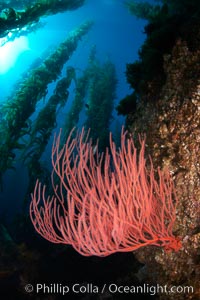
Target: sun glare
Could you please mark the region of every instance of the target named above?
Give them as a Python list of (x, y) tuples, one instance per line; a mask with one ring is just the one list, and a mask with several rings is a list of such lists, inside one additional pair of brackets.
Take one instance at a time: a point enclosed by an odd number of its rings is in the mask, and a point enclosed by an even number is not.
[(23, 36), (10, 42), (7, 42), (4, 46), (0, 47), (0, 74), (4, 74), (9, 71), (9, 69), (13, 67), (15, 64), (19, 55), (25, 51), (29, 50), (28, 42), (28, 38)]

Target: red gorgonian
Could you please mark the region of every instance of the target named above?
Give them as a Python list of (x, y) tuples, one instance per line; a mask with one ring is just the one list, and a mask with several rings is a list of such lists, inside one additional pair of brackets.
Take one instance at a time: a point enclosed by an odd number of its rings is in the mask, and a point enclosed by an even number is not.
[(40, 181), (36, 182), (30, 206), (30, 214), (31, 220), (37, 232), (46, 239), (54, 243), (70, 244), (81, 254), (85, 256), (106, 256), (116, 252), (124, 252), (133, 251), (141, 247), (149, 245), (161, 246), (168, 250), (179, 250), (181, 246), (180, 240), (173, 235), (172, 229), (176, 216), (176, 207), (177, 203), (173, 181), (168, 171), (154, 170), (152, 160), (149, 158), (149, 167), (147, 167), (145, 156), (145, 139), (140, 138), (140, 152), (136, 149), (133, 139), (127, 137), (127, 132), (121, 131), (121, 146), (118, 150), (110, 134), (110, 150), (106, 149), (106, 153), (99, 153), (97, 144), (93, 146), (88, 132), (86, 137), (83, 129), (74, 139), (71, 132), (64, 146), (60, 149), (61, 132), (54, 140), (52, 151), (52, 161), (53, 169), (51, 177), (54, 196), (46, 196), (46, 186), (42, 187)]

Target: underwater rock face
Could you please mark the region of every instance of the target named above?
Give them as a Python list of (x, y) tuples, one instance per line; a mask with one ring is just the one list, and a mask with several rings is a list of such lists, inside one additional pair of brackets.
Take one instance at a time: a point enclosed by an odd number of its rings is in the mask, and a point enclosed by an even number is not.
[[(147, 136), (147, 149), (153, 157), (154, 163), (162, 167), (167, 166), (173, 174), (179, 203), (177, 209), (177, 219), (174, 228), (175, 234), (182, 237), (182, 249), (177, 253), (165, 253), (161, 250), (155, 249), (143, 249), (136, 254), (137, 258), (146, 265), (146, 278), (148, 282), (159, 283), (160, 285), (175, 286), (193, 286), (193, 293), (160, 294), (160, 299), (199, 299), (200, 295), (199, 277), (200, 275), (200, 254), (199, 250), (200, 240), (200, 70), (199, 66), (200, 62), (200, 50), (190, 51), (185, 43), (179, 40), (173, 49), (172, 53), (164, 58), (165, 63), (166, 81), (159, 96), (158, 94), (156, 103), (149, 101), (145, 105), (145, 99), (141, 101), (138, 116), (137, 112), (127, 117), (127, 124), (132, 132), (146, 132)], [(143, 95), (151, 100), (151, 95)], [(153, 85), (152, 81), (149, 85)]]

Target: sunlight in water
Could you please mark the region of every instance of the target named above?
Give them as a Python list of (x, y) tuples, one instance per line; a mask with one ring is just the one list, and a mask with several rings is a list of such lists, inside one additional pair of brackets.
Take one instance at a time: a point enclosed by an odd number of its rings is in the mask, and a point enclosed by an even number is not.
[(28, 43), (28, 38), (23, 36), (21, 36), (21, 37), (10, 42), (7, 42), (4, 46), (0, 47), (0, 74), (4, 74), (9, 71), (9, 69), (13, 67), (15, 64), (19, 55), (25, 51), (29, 50)]

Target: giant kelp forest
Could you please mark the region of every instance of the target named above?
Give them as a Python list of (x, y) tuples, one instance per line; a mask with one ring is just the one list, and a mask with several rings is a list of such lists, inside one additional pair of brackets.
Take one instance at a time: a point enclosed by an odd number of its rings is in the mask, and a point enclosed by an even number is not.
[[(107, 147), (109, 138), (109, 128), (112, 117), (117, 83), (115, 67), (111, 60), (107, 58), (102, 63), (97, 58), (95, 45), (91, 47), (87, 58), (87, 66), (81, 72), (71, 65), (70, 58), (77, 49), (80, 43), (90, 31), (93, 25), (93, 20), (86, 20), (83, 24), (66, 34), (66, 39), (54, 48), (43, 53), (39, 60), (34, 61), (17, 82), (7, 99), (1, 99), (0, 148), (0, 172), (1, 192), (4, 192), (5, 173), (9, 170), (15, 171), (17, 162), (21, 162), (27, 171), (28, 179), (28, 184), (22, 200), (22, 211), (9, 225), (3, 212), (1, 212), (0, 242), (1, 246), (0, 275), (0, 289), (7, 292), (7, 285), (14, 286), (11, 295), (19, 295), (20, 299), (24, 299), (23, 291), (18, 291), (19, 277), (23, 277), (26, 282), (31, 273), (30, 280), (35, 280), (36, 273), (40, 272), (38, 268), (44, 254), (40, 258), (40, 254), (45, 249), (42, 244), (36, 242), (37, 246), (32, 253), (31, 246), (34, 235), (31, 228), (27, 210), (30, 202), (30, 196), (34, 189), (35, 182), (37, 178), (49, 184), (51, 177), (51, 170), (44, 163), (42, 158), (54, 131), (57, 127), (58, 117), (61, 113), (63, 123), (58, 125), (63, 128), (62, 143), (64, 144), (67, 137), (72, 128), (85, 126), (86, 130), (90, 129), (90, 135), (92, 139), (99, 140), (99, 149), (103, 150)], [(0, 26), (1, 46), (19, 37), (40, 29), (44, 24), (40, 23), (40, 18), (68, 10), (74, 10), (83, 5), (85, 1), (67, 1), (47, 0), (41, 1), (6, 1), (0, 2)], [(48, 93), (48, 85), (54, 83), (54, 88), (51, 94)], [(71, 106), (66, 114), (66, 106), (70, 96)], [(74, 89), (70, 92), (70, 85), (74, 85)], [(85, 272), (80, 275), (84, 280)], [(79, 118), (81, 114), (85, 115), (83, 119)], [(59, 253), (64, 252), (60, 248)], [(45, 269), (42, 277), (45, 276)], [(8, 261), (12, 256), (12, 260)]]
[[(90, 258), (90, 262), (80, 257), (69, 246), (52, 245), (39, 238), (34, 231), (27, 211), (30, 201), (30, 195), (33, 191), (37, 179), (47, 184), (50, 193), (51, 170), (42, 159), (56, 129), (62, 126), (61, 146), (64, 144), (72, 128), (85, 126), (86, 130), (90, 129), (90, 136), (94, 141), (98, 140), (98, 146), (101, 152), (109, 145), (109, 131), (115, 104), (117, 81), (115, 66), (111, 59), (106, 58), (103, 62), (98, 59), (96, 45), (92, 46), (88, 54), (86, 66), (81, 72), (71, 64), (70, 58), (93, 28), (93, 20), (87, 20), (71, 32), (66, 33), (66, 38), (54, 50), (48, 50), (41, 56), (43, 60), (35, 61), (16, 84), (7, 99), (1, 99), (0, 132), (0, 181), (2, 193), (5, 173), (9, 170), (15, 171), (16, 165), (19, 161), (27, 169), (28, 183), (24, 195), (22, 211), (10, 224), (0, 211), (0, 290), (10, 293), (11, 297), (17, 295), (15, 299), (27, 299), (27, 294), (22, 291), (25, 283), (45, 280), (50, 283), (56, 280), (60, 283), (65, 282), (66, 276), (72, 285), (75, 279), (80, 282), (91, 281), (103, 283), (111, 278), (123, 285), (139, 284), (143, 283), (173, 286), (193, 286), (193, 293), (160, 294), (158, 299), (199, 299), (200, 295), (199, 277), (200, 271), (200, 217), (200, 158), (199, 154), (200, 136), (200, 6), (199, 0), (159, 0), (154, 2), (125, 1), (125, 5), (132, 15), (146, 20), (145, 32), (146, 39), (139, 51), (139, 59), (126, 65), (126, 78), (131, 91), (116, 107), (117, 113), (126, 117), (126, 128), (133, 134), (146, 133), (146, 152), (151, 155), (155, 167), (168, 168), (173, 177), (179, 202), (177, 206), (177, 216), (173, 232), (182, 239), (182, 248), (177, 252), (167, 252), (152, 246), (135, 251), (135, 259), (129, 256), (130, 264), (121, 255), (114, 257), (109, 261)], [(44, 0), (38, 1), (32, 0), (0, 1), (0, 46), (21, 36), (26, 35), (46, 25), (40, 21), (43, 17), (78, 8), (85, 4), (85, 0)], [(110, 267), (106, 275), (100, 273), (107, 261)], [(49, 96), (48, 85), (54, 83), (54, 91)], [(99, 272), (91, 273), (90, 268), (98, 268)], [(72, 103), (66, 113), (69, 98)], [(57, 118), (62, 114), (62, 125)], [(60, 299), (57, 295), (52, 295), (52, 299)], [(121, 295), (115, 295), (117, 299), (122, 299)], [(87, 299), (95, 299), (90, 294)], [(72, 84), (75, 89), (69, 89)]]

